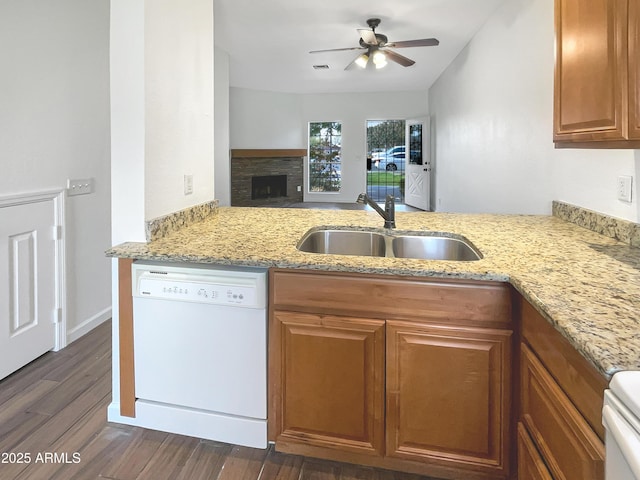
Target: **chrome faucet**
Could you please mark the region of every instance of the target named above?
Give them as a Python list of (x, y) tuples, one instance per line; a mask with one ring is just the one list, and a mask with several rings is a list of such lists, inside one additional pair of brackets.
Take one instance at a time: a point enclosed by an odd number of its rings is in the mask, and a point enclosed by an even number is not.
[(385, 208), (383, 211), (378, 204), (372, 200), (366, 193), (360, 193), (356, 201), (356, 202), (360, 204), (367, 204), (373, 208), (376, 212), (382, 216), (385, 221), (384, 228), (392, 229), (396, 227), (395, 222), (395, 201), (393, 195), (387, 195), (385, 201)]

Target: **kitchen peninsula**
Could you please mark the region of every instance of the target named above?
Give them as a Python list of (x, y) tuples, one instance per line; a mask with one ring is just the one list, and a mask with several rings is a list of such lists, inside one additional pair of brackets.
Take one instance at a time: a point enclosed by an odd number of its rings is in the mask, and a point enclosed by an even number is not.
[[(484, 258), (477, 261), (458, 262), (306, 253), (297, 250), (296, 245), (306, 232), (317, 227), (381, 228), (381, 218), (373, 211), (350, 211), (223, 207), (205, 219), (147, 243), (126, 243), (112, 248), (107, 254), (118, 258), (208, 264), (260, 266), (272, 268), (274, 272), (329, 275), (379, 279), (371, 295), (386, 281), (436, 282), (441, 289), (459, 283), (477, 288), (485, 283), (493, 288), (508, 287), (519, 300), (499, 311), (513, 312), (514, 323), (490, 324), (491, 332), (512, 331), (517, 339), (522, 327), (524, 337), (531, 335), (529, 346), (523, 346), (523, 365), (527, 364), (537, 333), (549, 328), (571, 347), (593, 372), (596, 395), (612, 374), (619, 370), (640, 369), (640, 321), (636, 313), (640, 310), (640, 249), (588, 230), (554, 216), (457, 214), (437, 213), (396, 213), (397, 231), (423, 232), (430, 231), (445, 232), (464, 236), (478, 248)], [(500, 384), (507, 398), (498, 428), (505, 436), (501, 441), (507, 446), (515, 429), (510, 419), (510, 394), (516, 395), (517, 386), (511, 387), (509, 371), (518, 369), (518, 342), (509, 342), (504, 336), (495, 341), (514, 350), (514, 362), (506, 353), (499, 365), (507, 369), (509, 382)], [(582, 407), (572, 391), (567, 391), (568, 398), (573, 400), (590, 425), (586, 445), (596, 444), (595, 450), (587, 448), (586, 473), (592, 467), (598, 479), (602, 461), (598, 437), (603, 438), (597, 416), (598, 408)], [(510, 478), (509, 456), (514, 454), (506, 446), (492, 464), (472, 468), (468, 478)], [(371, 459), (370, 464), (422, 473), (413, 458), (396, 464)], [(426, 471), (445, 477), (452, 475), (447, 466), (437, 465), (438, 469)], [(536, 443), (541, 441), (533, 433), (536, 424), (524, 422)], [(283, 442), (283, 450), (305, 453), (295, 448)], [(531, 442), (524, 428), (517, 433), (527, 442)], [(307, 454), (323, 456), (322, 449), (315, 452), (313, 444)], [(542, 352), (542, 363), (555, 375), (552, 365), (546, 363)], [(528, 369), (523, 367), (521, 375), (529, 382)], [(527, 320), (535, 317), (542, 320), (543, 325)], [(562, 467), (562, 454), (558, 454), (558, 462)], [(542, 448), (542, 456), (551, 455)], [(562, 378), (556, 378), (563, 388)], [(520, 325), (520, 316), (526, 320)]]

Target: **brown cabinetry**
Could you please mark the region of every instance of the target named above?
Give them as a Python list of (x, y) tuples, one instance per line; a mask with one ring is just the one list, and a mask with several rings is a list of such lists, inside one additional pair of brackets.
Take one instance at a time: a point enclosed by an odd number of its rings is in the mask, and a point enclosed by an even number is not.
[(640, 106), (638, 94), (638, 72), (640, 68), (638, 57), (638, 8), (636, 0), (556, 0), (555, 15), (556, 39), (554, 97), (554, 142), (561, 147), (581, 146), (592, 148), (638, 148), (640, 144)]
[(504, 461), (502, 450), (509, 439), (509, 423), (505, 416), (510, 406), (510, 353), (511, 331), (426, 324), (387, 320), (387, 417), (386, 453), (390, 456), (412, 460), (436, 461), (443, 457), (456, 461), (488, 466), (499, 469)]
[(270, 437), (281, 451), (449, 478), (489, 479), (510, 478), (511, 394), (511, 289), (506, 285), (490, 282), (443, 281), (275, 270), (271, 278), (270, 351)]
[(277, 312), (274, 317), (282, 347), (280, 361), (282, 366), (279, 383), (285, 387), (281, 393), (281, 401), (278, 406), (281, 423), (279, 438), (280, 442), (296, 442), (323, 447), (338, 447), (345, 451), (369, 454), (379, 454), (383, 453), (384, 417), (384, 322), (380, 320), (315, 315), (289, 312)]
[(518, 423), (518, 480), (554, 480), (549, 472), (542, 458), (538, 452), (525, 427), (522, 423)]
[[(548, 324), (526, 301), (522, 309), (523, 316), (522, 320), (523, 342), (521, 346), (521, 370), (519, 442), (519, 466), (521, 479), (532, 478), (547, 478), (573, 480), (602, 480), (604, 476), (604, 448), (600, 428), (596, 429), (590, 424), (598, 422), (606, 382), (585, 359), (569, 346), (565, 339)], [(551, 477), (535, 476), (546, 470)], [(545, 469), (541, 468), (540, 461), (544, 463)]]

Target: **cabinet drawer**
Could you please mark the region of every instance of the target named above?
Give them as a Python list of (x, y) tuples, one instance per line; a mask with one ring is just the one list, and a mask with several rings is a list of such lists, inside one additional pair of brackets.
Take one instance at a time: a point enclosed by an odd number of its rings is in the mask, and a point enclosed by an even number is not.
[(518, 425), (518, 480), (553, 480), (542, 458), (538, 452), (529, 435), (524, 424), (520, 423)]
[(522, 343), (521, 374), (521, 385), (522, 421), (530, 433), (532, 438), (545, 460), (548, 468), (554, 478), (570, 480), (602, 480), (604, 476), (604, 445), (578, 411), (530, 349)]

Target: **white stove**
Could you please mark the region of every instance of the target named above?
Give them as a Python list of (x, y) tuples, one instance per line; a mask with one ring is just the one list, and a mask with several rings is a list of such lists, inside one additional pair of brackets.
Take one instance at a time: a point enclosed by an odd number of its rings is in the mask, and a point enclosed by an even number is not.
[(606, 431), (605, 444), (606, 449), (605, 470), (605, 480), (640, 480), (640, 371), (623, 371), (615, 374), (610, 382), (609, 389), (605, 391), (603, 414), (603, 422)]

